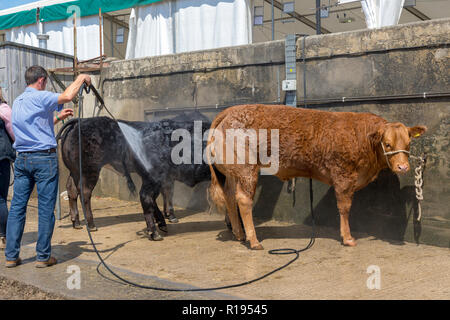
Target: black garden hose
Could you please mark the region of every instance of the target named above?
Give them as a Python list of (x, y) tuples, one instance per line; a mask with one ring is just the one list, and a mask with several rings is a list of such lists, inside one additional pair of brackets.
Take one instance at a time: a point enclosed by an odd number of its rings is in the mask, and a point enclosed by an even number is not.
[[(110, 280), (99, 271), (99, 267), (101, 264), (115, 277), (124, 283), (139, 288), (156, 290), (161, 291), (184, 292), (189, 292), (208, 291), (233, 288), (247, 285), (263, 279), (285, 268), (298, 259), (300, 253), (311, 248), (315, 241), (315, 228), (313, 210), (312, 180), (310, 178), (310, 206), (312, 217), (312, 233), (311, 238), (307, 246), (298, 250), (289, 248), (275, 249), (268, 251), (269, 254), (280, 255), (287, 255), (294, 254), (295, 257), (283, 265), (255, 279), (235, 284), (206, 288), (193, 288), (189, 289), (173, 288), (164, 288), (139, 284), (126, 279), (114, 272), (106, 263), (98, 251), (94, 242), (89, 228), (86, 228), (93, 248), (100, 261), (97, 267), (97, 272), (103, 277)], [(83, 106), (83, 88), (88, 94), (92, 88), (94, 92), (99, 97), (97, 97), (104, 107), (103, 100), (92, 85), (88, 87), (84, 82), (79, 91), (78, 137), (79, 141), (79, 172), (80, 176), (79, 180), (80, 188), (80, 197), (82, 209), (84, 215), (85, 221), (87, 221), (86, 210), (84, 203), (82, 164), (81, 123), (81, 117)], [(112, 116), (109, 110), (108, 113)]]

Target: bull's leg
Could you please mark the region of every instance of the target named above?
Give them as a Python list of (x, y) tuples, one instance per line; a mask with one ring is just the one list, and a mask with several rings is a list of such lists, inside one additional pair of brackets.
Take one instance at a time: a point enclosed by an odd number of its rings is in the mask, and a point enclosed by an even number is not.
[(340, 234), (342, 239), (342, 243), (346, 246), (356, 246), (356, 240), (351, 236), (349, 224), (349, 214), (352, 202), (353, 192), (347, 192), (339, 191), (339, 189), (335, 188), (336, 192), (337, 204), (339, 210), (340, 216)]
[(82, 229), (81, 225), (80, 224), (78, 208), (77, 204), (78, 192), (74, 182), (72, 176), (69, 176), (67, 180), (66, 187), (66, 188), (68, 195), (69, 201), (70, 215), (74, 230), (75, 229)]
[(173, 181), (169, 181), (169, 182), (162, 185), (161, 192), (163, 196), (164, 208), (164, 216), (172, 223), (178, 223), (179, 221), (175, 215), (174, 216), (173, 199), (174, 187), (174, 183)]
[(167, 226), (163, 213), (160, 210), (157, 204), (156, 200), (159, 195), (159, 185), (158, 187), (153, 194), (153, 203), (155, 204), (154, 211), (154, 215), (155, 219), (158, 224), (158, 228), (164, 232), (168, 233)]
[(155, 211), (155, 207), (158, 208), (154, 197), (156, 185), (150, 181), (144, 181), (147, 179), (143, 179), (143, 183), (140, 192), (140, 199), (143, 210), (144, 217), (147, 225), (147, 230), (150, 235), (151, 239), (156, 241), (163, 240), (163, 237), (161, 236), (156, 228), (154, 215)]
[(97, 231), (97, 227), (95, 226), (92, 212), (91, 203), (91, 197), (93, 189), (94, 188), (88, 187), (90, 186), (85, 186), (83, 191), (84, 201), (85, 208), (86, 212), (87, 225), (88, 229), (92, 232)]
[(92, 183), (92, 181), (86, 181), (86, 182), (83, 187), (84, 204), (86, 212), (87, 225), (88, 229), (92, 232), (97, 231), (97, 227), (95, 226), (92, 212), (91, 204), (91, 200), (92, 192), (94, 188), (97, 181), (97, 179), (95, 179), (95, 183)]
[(229, 230), (232, 230), (232, 227), (231, 222), (227, 213), (225, 216), (225, 221), (226, 225)]
[(263, 247), (256, 237), (256, 232), (254, 226), (252, 214), (253, 201), (254, 191), (256, 187), (256, 180), (254, 186), (253, 186), (246, 181), (244, 186), (241, 182), (237, 184), (236, 193), (236, 198), (239, 208), (240, 214), (245, 230), (246, 240), (250, 242), (250, 248), (253, 250), (262, 250)]
[[(100, 171), (97, 169), (87, 167), (87, 168), (83, 169), (90, 174), (83, 176), (83, 198), (84, 202), (83, 202), (85, 210), (87, 227), (91, 232), (97, 231), (94, 221), (91, 206), (91, 200), (92, 192), (94, 189), (98, 180), (99, 175)], [(79, 181), (74, 176), (74, 182), (77, 186), (78, 193), (81, 194), (81, 191), (79, 185)]]
[[(227, 227), (231, 232), (232, 230), (232, 225), (229, 217), (228, 214), (225, 214), (225, 223)], [(242, 220), (238, 211), (238, 215), (237, 215), (239, 219), (239, 222), (241, 226), (242, 229), (243, 227), (243, 225)], [(244, 230), (243, 228), (242, 230)], [(236, 204), (237, 206), (237, 203)]]
[(235, 179), (231, 177), (227, 177), (224, 188), (228, 220), (230, 221), (232, 227), (232, 231), (234, 235), (238, 241), (245, 241), (245, 234), (239, 219), (238, 212), (237, 204), (235, 196), (235, 192), (236, 184)]

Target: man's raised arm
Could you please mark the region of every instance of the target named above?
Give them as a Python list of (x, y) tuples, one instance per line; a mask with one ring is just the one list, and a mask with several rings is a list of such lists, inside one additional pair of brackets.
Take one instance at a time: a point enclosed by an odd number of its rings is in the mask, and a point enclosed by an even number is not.
[(89, 86), (91, 83), (91, 79), (89, 75), (84, 74), (80, 74), (72, 84), (67, 87), (65, 91), (61, 94), (59, 95), (58, 100), (58, 104), (64, 104), (69, 102), (73, 100), (73, 99), (78, 93), (83, 83), (85, 83)]

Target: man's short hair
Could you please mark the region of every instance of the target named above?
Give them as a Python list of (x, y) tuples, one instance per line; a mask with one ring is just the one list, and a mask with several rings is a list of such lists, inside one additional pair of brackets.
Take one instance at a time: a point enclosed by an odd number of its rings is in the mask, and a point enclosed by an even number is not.
[(27, 85), (29, 85), (33, 84), (38, 81), (38, 79), (42, 77), (46, 79), (48, 76), (47, 72), (43, 67), (36, 65), (28, 68), (25, 73), (25, 80)]

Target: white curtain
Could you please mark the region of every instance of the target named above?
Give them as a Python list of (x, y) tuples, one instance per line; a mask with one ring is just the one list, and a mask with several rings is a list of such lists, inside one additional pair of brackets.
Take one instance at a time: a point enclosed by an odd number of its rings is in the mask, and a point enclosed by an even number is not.
[(129, 33), (126, 52), (126, 59), (137, 58), (144, 56), (151, 56), (169, 54), (174, 53), (174, 44), (172, 34), (173, 32), (171, 12), (172, 5), (171, 1), (164, 1), (157, 4), (133, 8), (130, 15), (129, 24)]
[(30, 25), (12, 28), (13, 29), (6, 30), (6, 40), (9, 41), (27, 45), (39, 47), (39, 41), (37, 38), (38, 30), (37, 26), (35, 24), (31, 25)]
[[(77, 54), (79, 60), (85, 60), (100, 56), (99, 42), (100, 44), (99, 33), (98, 16), (92, 16), (90, 17), (82, 17), (77, 26)], [(50, 35), (47, 41), (47, 49), (72, 55), (74, 54), (73, 31), (73, 26), (65, 20), (60, 21), (44, 22), (44, 34)], [(39, 47), (39, 40), (37, 39), (38, 29), (36, 24), (13, 28), (7, 31), (6, 36), (7, 41), (10, 41), (32, 46)]]
[(201, 1), (189, 0), (171, 0), (132, 9), (129, 23), (130, 27), (127, 48), (126, 59), (209, 49), (222, 47), (248, 44), (252, 42), (252, 28), (250, 0), (205, 0)]
[(400, 17), (404, 2), (404, 0), (362, 0), (361, 3), (363, 10), (365, 14), (367, 27), (371, 29), (376, 28), (382, 27), (386, 26), (397, 25)]

